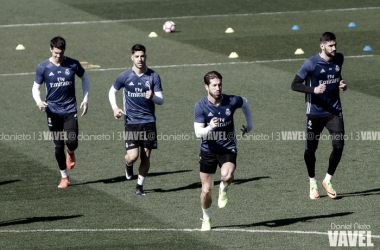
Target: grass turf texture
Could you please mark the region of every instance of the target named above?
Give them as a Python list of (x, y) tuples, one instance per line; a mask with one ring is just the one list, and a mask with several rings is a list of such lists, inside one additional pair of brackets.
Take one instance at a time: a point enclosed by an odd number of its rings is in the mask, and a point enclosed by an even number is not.
[[(148, 66), (173, 65), (196, 63), (216, 63), (301, 58), (292, 54), (300, 46), (306, 53), (301, 57), (306, 58), (318, 52), (318, 41), (320, 34), (327, 30), (336, 32), (339, 44), (338, 50), (348, 56), (364, 55), (362, 48), (369, 43), (374, 50), (371, 58), (347, 58), (343, 67), (343, 75), (349, 85), (349, 90), (342, 94), (346, 133), (352, 137), (347, 141), (342, 160), (333, 181), (334, 186), (341, 198), (336, 200), (328, 198), (321, 185), (331, 150), (331, 141), (321, 141), (317, 154), (317, 175), (322, 200), (312, 202), (308, 197), (309, 185), (303, 159), (303, 141), (276, 140), (282, 131), (303, 131), (305, 115), (304, 95), (290, 91), (290, 84), (303, 61), (241, 65), (165, 68), (156, 68), (162, 79), (166, 103), (156, 109), (158, 132), (166, 135), (183, 133), (191, 136), (190, 140), (159, 140), (159, 149), (153, 152), (151, 172), (146, 182), (147, 197), (137, 197), (134, 193), (135, 181), (127, 182), (123, 176), (123, 141), (118, 139), (124, 123), (113, 118), (108, 99), (108, 90), (121, 70), (101, 72), (88, 71), (91, 85), (89, 113), (79, 119), (80, 134), (89, 135), (109, 135), (113, 140), (82, 140), (77, 151), (77, 166), (70, 173), (72, 186), (64, 190), (56, 189), (60, 179), (51, 140), (38, 140), (47, 127), (44, 113), (38, 111), (31, 95), (31, 87), (34, 76), (1, 76), (1, 134), (28, 134), (32, 140), (0, 140), (0, 188), (2, 193), (0, 230), (143, 228), (154, 229), (169, 229), (200, 228), (201, 211), (199, 202), (200, 186), (198, 163), (199, 141), (193, 139), (193, 106), (206, 92), (201, 81), (205, 73), (215, 69), (224, 76), (223, 93), (245, 96), (249, 101), (253, 112), (254, 128), (250, 134), (271, 136), (269, 140), (239, 141), (238, 165), (227, 208), (221, 210), (216, 207), (217, 185), (214, 190), (212, 212), (214, 229), (231, 229), (305, 231), (328, 232), (333, 224), (357, 223), (370, 225), (373, 235), (380, 235), (377, 216), (379, 190), (377, 141), (356, 140), (361, 131), (376, 131), (379, 118), (373, 113), (379, 105), (379, 88), (376, 84), (379, 74), (377, 69), (379, 42), (377, 28), (379, 10), (357, 11), (349, 12), (285, 14), (280, 16), (262, 16), (175, 20), (179, 32), (167, 35), (160, 31), (163, 22), (146, 21), (127, 23), (1, 28), (0, 53), (1, 74), (33, 72), (37, 64), (49, 57), (48, 41), (59, 33), (68, 41), (67, 55), (79, 60), (100, 65), (104, 68), (130, 67), (129, 48), (137, 42), (148, 46)], [(276, 233), (155, 231), (151, 232), (56, 232), (0, 233), (0, 249), (126, 249), (234, 249), (325, 249), (329, 246), (328, 235), (308, 235)], [(327, 9), (323, 2), (302, 5), (303, 1), (291, 1), (284, 5), (274, 2), (270, 5), (256, 2), (255, 9), (247, 2), (242, 2), (243, 8), (239, 10), (221, 2), (213, 11), (197, 7), (185, 13), (182, 6), (173, 1), (154, 1), (162, 11), (149, 10), (142, 16), (132, 12), (121, 12), (111, 3), (105, 12), (101, 2), (67, 2), (36, 1), (16, 8), (15, 2), (4, 1), (0, 24), (28, 23), (140, 18), (191, 15), (254, 13), (277, 11)], [(376, 7), (379, 3), (372, 1), (338, 1), (336, 5), (328, 8)], [(235, 124), (237, 128), (245, 124), (242, 112), (238, 111), (235, 116)], [(237, 51), (241, 58), (231, 60), (227, 57), (231, 51)], [(223, 30), (231, 26), (236, 30), (234, 34), (226, 35)], [(24, 44), (26, 51), (14, 51), (18, 43)], [(159, 38), (148, 38), (149, 31), (157, 31)], [(352, 20), (359, 26), (354, 29), (346, 28)], [(77, 81), (77, 98), (81, 100), (81, 87)], [(300, 25), (301, 31), (290, 31), (293, 24)], [(378, 239), (372, 239), (376, 247), (380, 243)], [(33, 9), (42, 15), (31, 15)], [(54, 10), (61, 10), (60, 15), (54, 15)], [(49, 11), (44, 16), (41, 7)], [(220, 176), (216, 174), (216, 185)]]

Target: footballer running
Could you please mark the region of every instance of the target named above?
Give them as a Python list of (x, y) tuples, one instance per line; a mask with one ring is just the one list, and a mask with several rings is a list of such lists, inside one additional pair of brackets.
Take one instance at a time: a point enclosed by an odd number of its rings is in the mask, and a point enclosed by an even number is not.
[(252, 129), (252, 123), (251, 110), (248, 102), (245, 98), (238, 96), (222, 94), (222, 75), (215, 71), (210, 71), (204, 77), (205, 88), (208, 94), (197, 102), (194, 108), (194, 128), (197, 138), (201, 138), (200, 161), (200, 177), (202, 184), (202, 189), (200, 197), (203, 214), (202, 225), (201, 231), (207, 231), (211, 230), (211, 216), (210, 209), (212, 201), (211, 196), (214, 186), (214, 178), (218, 164), (221, 169), (221, 181), (219, 190), (218, 207), (223, 208), (227, 205), (228, 197), (228, 189), (234, 178), (234, 172), (236, 168), (237, 146), (233, 116), (236, 109), (241, 108), (245, 116), (247, 125), (241, 129), (243, 136)]
[[(164, 102), (163, 91), (160, 78), (158, 74), (146, 66), (146, 61), (147, 57), (145, 47), (140, 44), (135, 44), (131, 50), (132, 54), (131, 59), (133, 63), (133, 67), (121, 73), (117, 78), (109, 92), (109, 98), (114, 114), (114, 118), (119, 119), (124, 113), (125, 133), (125, 147), (127, 151), (125, 158), (126, 165), (125, 170), (126, 180), (133, 180), (133, 163), (140, 157), (141, 160), (139, 168), (139, 173), (135, 192), (138, 195), (145, 195), (143, 189), (143, 185), (147, 176), (150, 166), (150, 156), (153, 149), (157, 149), (157, 139), (155, 109), (155, 104), (162, 105)], [(118, 108), (116, 100), (116, 94), (122, 88), (124, 88), (123, 97), (124, 110)]]
[(331, 179), (334, 174), (341, 159), (344, 146), (344, 134), (345, 134), (341, 102), (339, 94), (340, 90), (345, 91), (347, 86), (341, 75), (344, 58), (342, 54), (336, 52), (337, 44), (335, 34), (326, 31), (320, 38), (320, 44), (321, 52), (313, 56), (304, 62), (294, 79), (291, 85), (292, 90), (305, 93), (306, 109), (306, 136), (304, 157), (310, 181), (310, 198), (314, 200), (320, 198), (315, 171), (315, 164), (316, 160), (315, 153), (317, 149), (320, 135), (325, 126), (328, 130), (332, 140), (332, 151), (330, 155), (327, 172), (322, 184), (326, 191), (328, 196), (335, 199), (338, 195), (332, 185)]
[[(90, 88), (88, 75), (77, 60), (64, 56), (66, 45), (65, 41), (61, 36), (56, 36), (50, 42), (51, 57), (37, 66), (35, 79), (32, 91), (33, 97), (40, 110), (46, 112), (47, 123), (52, 136), (52, 140), (55, 148), (55, 155), (61, 174), (61, 180), (58, 188), (66, 188), (69, 184), (69, 177), (67, 172), (67, 168), (71, 169), (74, 168), (76, 159), (74, 151), (78, 148), (78, 127), (77, 106), (75, 92), (75, 75), (82, 79), (83, 100), (80, 106), (83, 111), (81, 117), (87, 113), (88, 105), (88, 97)], [(45, 101), (41, 101), (41, 96), (40, 87), (45, 82), (46, 96)], [(66, 157), (64, 148), (66, 142)], [(59, 135), (64, 132), (64, 136)]]

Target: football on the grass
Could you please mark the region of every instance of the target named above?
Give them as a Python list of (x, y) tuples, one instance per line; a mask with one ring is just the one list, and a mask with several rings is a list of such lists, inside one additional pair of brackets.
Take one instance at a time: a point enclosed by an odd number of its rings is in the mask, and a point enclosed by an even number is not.
[(166, 21), (168, 22), (165, 22), (163, 26), (163, 30), (167, 33), (170, 33), (174, 31), (175, 29), (175, 23), (171, 21)]

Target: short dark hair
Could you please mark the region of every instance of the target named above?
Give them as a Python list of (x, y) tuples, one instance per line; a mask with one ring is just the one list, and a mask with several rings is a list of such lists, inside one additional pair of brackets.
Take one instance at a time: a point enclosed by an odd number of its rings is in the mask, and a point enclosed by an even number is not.
[(56, 48), (57, 48), (64, 51), (66, 48), (66, 44), (65, 39), (64, 39), (60, 36), (58, 36), (51, 39), (50, 43), (50, 47), (51, 49)]
[(212, 72), (208, 72), (204, 77), (204, 82), (207, 86), (208, 85), (210, 84), (210, 80), (213, 79), (218, 79), (222, 80), (222, 78), (221, 74), (216, 71), (210, 71)]
[(325, 43), (331, 41), (336, 40), (336, 38), (334, 34), (330, 32), (325, 32), (325, 34), (324, 32), (320, 38), (320, 43)]
[(131, 51), (133, 55), (136, 51), (143, 51), (145, 55), (146, 51), (146, 48), (141, 44), (136, 44), (132, 47)]

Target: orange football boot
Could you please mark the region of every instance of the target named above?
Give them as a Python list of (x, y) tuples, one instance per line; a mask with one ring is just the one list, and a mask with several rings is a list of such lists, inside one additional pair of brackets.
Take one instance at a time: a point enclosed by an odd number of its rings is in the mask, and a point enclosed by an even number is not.
[(59, 188), (67, 188), (70, 182), (69, 181), (69, 177), (65, 178), (61, 178), (61, 181), (58, 187)]
[(334, 199), (335, 198), (337, 197), (337, 193), (336, 192), (332, 186), (331, 180), (328, 180), (324, 179), (322, 183), (323, 187), (325, 188), (327, 193), (329, 197)]

